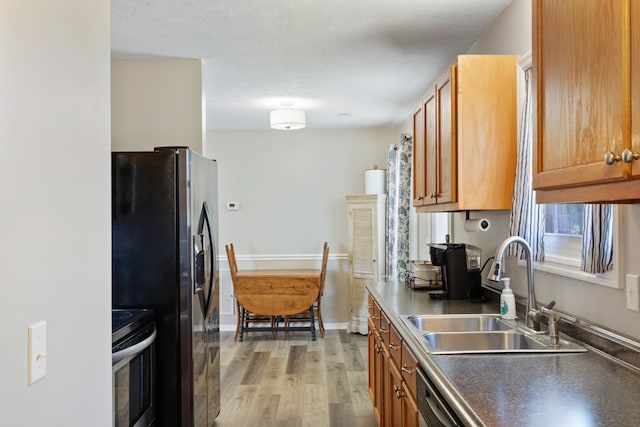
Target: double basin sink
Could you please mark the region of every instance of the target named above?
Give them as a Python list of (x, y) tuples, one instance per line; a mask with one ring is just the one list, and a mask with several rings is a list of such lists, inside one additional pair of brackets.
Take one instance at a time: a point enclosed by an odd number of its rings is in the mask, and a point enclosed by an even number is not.
[(514, 353), (547, 353), (570, 352), (583, 352), (587, 350), (575, 342), (560, 338), (558, 345), (552, 345), (549, 336), (517, 326), (515, 321), (503, 321), (499, 315), (483, 314), (451, 314), (449, 315), (423, 315), (401, 316), (411, 329), (422, 338), (428, 352), (432, 354)]

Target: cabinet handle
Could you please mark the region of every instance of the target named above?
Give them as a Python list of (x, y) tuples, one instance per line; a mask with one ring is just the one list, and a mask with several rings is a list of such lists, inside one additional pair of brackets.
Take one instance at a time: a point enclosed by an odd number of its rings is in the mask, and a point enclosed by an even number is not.
[(623, 163), (630, 163), (635, 160), (638, 160), (640, 157), (640, 153), (638, 152), (633, 152), (628, 149), (626, 149), (622, 151), (622, 155), (621, 155)]
[(380, 353), (381, 349), (380, 348), (376, 343), (374, 346), (374, 348), (376, 353)]
[(389, 332), (389, 330), (385, 328), (381, 327), (380, 330), (380, 332), (385, 333), (385, 334)]
[(393, 390), (397, 399), (401, 399), (404, 395), (404, 394), (400, 388), (396, 385), (394, 383), (393, 388)]
[(378, 320), (381, 318), (377, 315), (371, 315), (371, 316), (374, 320)]
[(389, 347), (390, 350), (394, 350), (394, 351), (398, 350), (398, 346), (394, 345), (396, 344), (391, 343), (390, 342)]
[(437, 197), (436, 193), (435, 192), (431, 192), (433, 193), (430, 193), (429, 197), (433, 199)]
[(609, 165), (613, 165), (621, 160), (621, 156), (617, 155), (613, 152), (611, 151), (607, 151), (604, 156), (604, 160), (605, 164)]
[(409, 369), (408, 368), (406, 364), (403, 364), (401, 370), (404, 373), (411, 376), (413, 371)]

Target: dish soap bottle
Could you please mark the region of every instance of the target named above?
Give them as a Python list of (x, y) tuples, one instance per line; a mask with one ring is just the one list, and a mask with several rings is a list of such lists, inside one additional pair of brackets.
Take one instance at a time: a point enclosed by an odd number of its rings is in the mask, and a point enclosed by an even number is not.
[(504, 288), (501, 294), (500, 299), (500, 313), (502, 318), (505, 319), (512, 320), (516, 318), (516, 314), (515, 297), (510, 287), (510, 278), (503, 278), (502, 280), (504, 283)]

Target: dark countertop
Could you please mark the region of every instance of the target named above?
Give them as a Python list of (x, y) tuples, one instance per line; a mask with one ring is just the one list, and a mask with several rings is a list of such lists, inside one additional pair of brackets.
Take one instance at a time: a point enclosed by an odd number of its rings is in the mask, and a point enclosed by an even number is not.
[(382, 282), (366, 286), (425, 370), (465, 425), (510, 426), (612, 426), (637, 425), (640, 419), (640, 374), (590, 349), (587, 353), (558, 354), (430, 355), (399, 316), (416, 314), (479, 313), (499, 313), (497, 302), (473, 303), (462, 300), (432, 300), (425, 291), (413, 291), (402, 283)]

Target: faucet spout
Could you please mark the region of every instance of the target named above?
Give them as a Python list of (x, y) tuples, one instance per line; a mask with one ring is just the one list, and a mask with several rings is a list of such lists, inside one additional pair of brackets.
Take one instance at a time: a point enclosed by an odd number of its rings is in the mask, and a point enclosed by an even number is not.
[(537, 306), (535, 294), (535, 288), (533, 274), (533, 261), (532, 252), (530, 247), (526, 240), (518, 236), (511, 236), (504, 240), (498, 248), (487, 279), (499, 283), (501, 275), (504, 253), (510, 244), (515, 243), (520, 244), (523, 248), (527, 263), (527, 287), (528, 291), (527, 298), (527, 305), (526, 326), (532, 329), (539, 330), (539, 324), (529, 313), (537, 310)]

